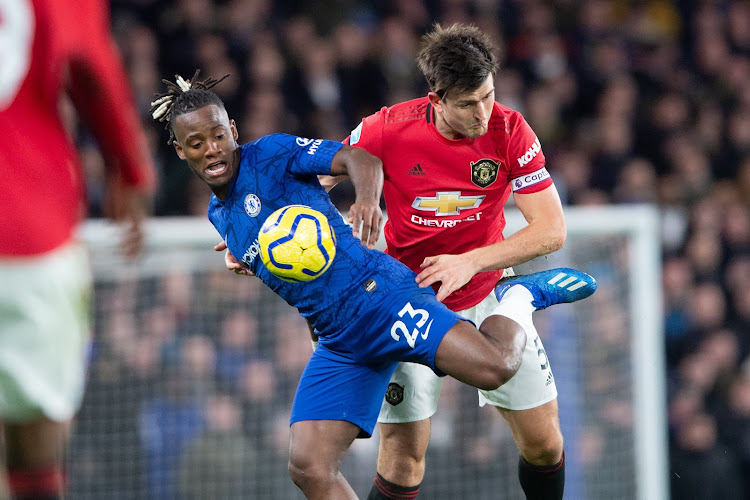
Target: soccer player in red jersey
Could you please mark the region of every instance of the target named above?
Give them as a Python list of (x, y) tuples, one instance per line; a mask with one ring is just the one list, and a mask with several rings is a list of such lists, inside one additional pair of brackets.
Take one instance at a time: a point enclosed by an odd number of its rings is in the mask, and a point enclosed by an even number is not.
[[(488, 36), (475, 27), (457, 24), (445, 28), (438, 25), (425, 36), (417, 60), (430, 88), (428, 96), (386, 107), (364, 119), (348, 138), (348, 144), (365, 149), (382, 160), (385, 174), (384, 197), (389, 217), (384, 229), (388, 253), (418, 273), (419, 286), (435, 286), (439, 300), (480, 326), (491, 315), (502, 314), (521, 324), (528, 336), (522, 367), (510, 382), (494, 391), (480, 391), (480, 402), (495, 405), (508, 424), (520, 451), (519, 478), (527, 499), (562, 499), (565, 466), (562, 436), (559, 425), (556, 387), (543, 346), (532, 322), (528, 300), (507, 294), (500, 303), (492, 290), (505, 269), (560, 249), (566, 239), (566, 226), (559, 196), (547, 170), (539, 141), (520, 113), (495, 102), (494, 78), (497, 68), (494, 47)], [(425, 456), (430, 434), (430, 419), (436, 410), (441, 380), (420, 366), (402, 362), (393, 378), (379, 416), (381, 435), (376, 479), (368, 499), (415, 498), (424, 474)], [(504, 240), (504, 206), (511, 193), (529, 225)]]
[(110, 33), (108, 3), (102, 0), (16, 0), (0, 2), (0, 124), (2, 151), (0, 168), (5, 174), (0, 203), (0, 321), (0, 419), (3, 424), (8, 484), (14, 499), (59, 499), (63, 492), (63, 452), (72, 418), (81, 403), (84, 385), (85, 361), (90, 331), (91, 276), (85, 248), (75, 240), (76, 229), (86, 211), (85, 176), (58, 109), (62, 92), (67, 91), (79, 115), (96, 137), (109, 167), (111, 215), (127, 223), (122, 250), (132, 256), (141, 245), (140, 221), (145, 215), (155, 184), (154, 168), (127, 83), (127, 78)]

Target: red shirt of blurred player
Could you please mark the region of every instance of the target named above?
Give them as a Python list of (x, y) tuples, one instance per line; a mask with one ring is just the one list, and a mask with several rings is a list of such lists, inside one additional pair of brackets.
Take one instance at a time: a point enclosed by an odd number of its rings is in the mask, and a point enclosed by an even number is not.
[(0, 35), (12, 33), (0, 47), (0, 136), (3, 145), (0, 160), (3, 182), (0, 210), (0, 255), (36, 255), (55, 249), (70, 240), (78, 223), (85, 213), (85, 177), (75, 150), (65, 131), (58, 108), (59, 95), (67, 87), (81, 117), (95, 136), (110, 169), (109, 174), (121, 184), (148, 192), (153, 190), (155, 177), (145, 138), (140, 129), (119, 55), (111, 41), (106, 3), (98, 0), (61, 1), (57, 0), (19, 0), (0, 3)]

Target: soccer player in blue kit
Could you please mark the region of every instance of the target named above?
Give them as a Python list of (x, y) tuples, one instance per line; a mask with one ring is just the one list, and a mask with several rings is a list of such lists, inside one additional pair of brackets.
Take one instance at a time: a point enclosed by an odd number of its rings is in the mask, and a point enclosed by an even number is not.
[[(218, 80), (197, 81), (197, 74), (190, 80), (167, 81), (168, 91), (153, 102), (153, 118), (166, 121), (176, 153), (213, 192), (207, 214), (231, 252), (256, 276), (301, 313), (320, 336), (318, 345), (304, 371), (297, 389), (291, 412), (289, 474), (308, 499), (357, 499), (356, 495), (339, 470), (340, 464), (355, 438), (371, 436), (384, 392), (399, 360), (424, 364), (440, 375), (448, 375), (477, 388), (492, 390), (510, 380), (520, 366), (527, 335), (517, 322), (498, 314), (486, 320), (495, 322), (490, 335), (439, 303), (432, 288), (420, 288), (415, 281), (416, 274), (396, 260), (372, 248), (378, 236), (383, 217), (379, 205), (383, 181), (381, 161), (363, 150), (334, 141), (306, 139), (284, 134), (273, 134), (239, 146), (238, 132), (219, 97), (209, 90)], [(257, 234), (266, 217), (279, 208), (294, 204), (307, 205), (324, 214), (337, 235), (335, 260), (324, 274), (311, 282), (291, 283), (277, 278), (262, 264)], [(583, 283), (574, 292), (548, 283), (560, 270), (553, 270), (503, 281), (496, 288), (500, 297), (512, 286), (523, 286), (531, 292), (537, 310), (560, 302), (572, 302), (587, 297), (596, 290), (596, 280), (582, 272), (567, 268), (563, 270)], [(356, 190), (356, 200), (350, 210), (348, 227), (316, 177), (320, 175), (349, 175)]]

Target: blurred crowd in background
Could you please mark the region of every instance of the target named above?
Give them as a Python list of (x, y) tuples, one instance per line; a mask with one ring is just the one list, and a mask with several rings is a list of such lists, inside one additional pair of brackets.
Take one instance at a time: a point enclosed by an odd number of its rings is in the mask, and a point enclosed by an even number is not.
[[(151, 99), (163, 89), (162, 78), (189, 77), (199, 68), (203, 76), (231, 75), (215, 88), (238, 127), (241, 143), (275, 131), (342, 141), (364, 116), (386, 105), (424, 95), (428, 91), (414, 60), (420, 37), (434, 23), (471, 22), (491, 34), (500, 48), (501, 68), (496, 79), (496, 100), (522, 113), (540, 138), (549, 170), (566, 206), (656, 203), (662, 218), (663, 276), (642, 276), (663, 288), (667, 367), (670, 458), (675, 468), (695, 474), (670, 475), (673, 498), (746, 498), (750, 493), (750, 125), (750, 2), (737, 0), (197, 0), (112, 0), (112, 25), (127, 68), (159, 170), (160, 189), (155, 206), (156, 215), (205, 215), (209, 193), (167, 144), (168, 134), (147, 115)], [(238, 331), (260, 328), (251, 312), (228, 315), (220, 338), (187, 337), (176, 346), (151, 335), (122, 355), (137, 364), (181, 356), (210, 370), (242, 370), (242, 391), (261, 392), (269, 387), (258, 381), (287, 362), (296, 367), (280, 383), (293, 385), (309, 351), (305, 346), (298, 362), (260, 355), (248, 365), (220, 357), (224, 343), (246, 342)], [(220, 427), (260, 418), (270, 427), (287, 423), (277, 415), (254, 415), (262, 406), (240, 405), (232, 389), (212, 391), (210, 411), (170, 416), (187, 428), (205, 418)], [(84, 163), (90, 175), (89, 195), (92, 215), (97, 216), (104, 183), (102, 161), (93, 142), (83, 133)], [(305, 326), (292, 316), (265, 327), (290, 346), (307, 342)], [(118, 371), (105, 363), (92, 372), (91, 385), (106, 384)], [(151, 310), (149, 328), (168, 330), (161, 322), (175, 315)], [(331, 193), (342, 211), (353, 201), (346, 187)], [(165, 408), (156, 404), (140, 421), (139, 432)], [(183, 376), (165, 377), (179, 394)], [(223, 443), (207, 443), (203, 446), (242, 446), (235, 438)], [(187, 286), (175, 283), (175, 294)]]

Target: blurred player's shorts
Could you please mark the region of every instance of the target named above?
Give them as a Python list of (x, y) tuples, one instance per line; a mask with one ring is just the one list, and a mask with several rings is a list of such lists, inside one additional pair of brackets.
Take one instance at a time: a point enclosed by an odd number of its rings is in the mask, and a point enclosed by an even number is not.
[(83, 394), (87, 355), (91, 329), (91, 274), (87, 251), (83, 245), (72, 243), (40, 256), (0, 258), (0, 419), (13, 423), (19, 423), (45, 416), (56, 421), (69, 420), (80, 406)]

